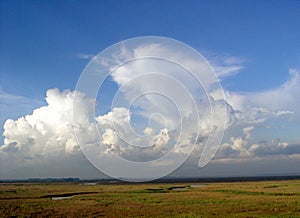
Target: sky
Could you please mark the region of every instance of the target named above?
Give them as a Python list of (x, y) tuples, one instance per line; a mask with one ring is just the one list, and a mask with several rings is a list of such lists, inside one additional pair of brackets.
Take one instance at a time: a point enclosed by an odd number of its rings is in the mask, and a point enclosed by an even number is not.
[[(64, 177), (101, 178), (105, 175), (99, 172), (80, 151), (71, 123), (73, 122), (71, 114), (76, 85), (84, 70), (93, 57), (108, 47), (121, 41), (135, 37), (150, 36), (168, 37), (183, 42), (201, 53), (213, 67), (224, 90), (228, 121), (223, 140), (213, 160), (204, 167), (198, 168), (198, 157), (192, 157), (178, 169), (170, 175), (183, 177), (194, 176), (243, 176), (300, 174), (300, 117), (300, 1), (292, 1), (128, 1), (2, 1), (0, 3), (0, 123), (1, 127), (0, 148), (0, 179), (20, 179), (32, 177)], [(86, 122), (81, 134), (85, 136), (84, 144), (102, 145), (102, 154), (109, 158), (112, 153), (136, 160), (151, 158), (164, 154), (164, 147), (174, 140), (176, 129), (176, 112), (168, 111), (169, 119), (167, 128), (157, 121), (162, 120), (159, 116), (152, 119), (157, 125), (156, 131), (146, 126), (140, 127), (139, 131), (148, 135), (137, 143), (153, 143), (155, 148), (142, 154), (136, 149), (124, 151), (115, 135), (113, 123), (108, 120), (115, 115), (121, 130), (128, 121), (138, 119), (130, 115), (129, 111), (122, 107), (111, 108), (107, 106), (119, 87), (123, 85), (132, 93), (146, 91), (143, 80), (126, 84), (128, 74), (116, 70), (104, 85), (104, 94), (97, 97), (99, 108), (94, 122), (89, 122), (94, 100), (88, 96), (78, 93), (79, 108), (83, 115), (78, 117)], [(151, 112), (168, 113), (161, 108), (169, 108), (170, 102), (152, 97), (146, 102), (137, 102), (143, 113), (138, 114), (140, 120)], [(136, 47), (132, 55), (125, 46), (125, 56), (134, 58), (152, 51), (150, 44), (143, 47)], [(175, 58), (173, 50), (163, 46), (154, 48), (162, 54)], [(221, 97), (217, 91), (209, 93), (217, 109)], [(196, 63), (183, 54), (179, 54), (180, 63)], [(177, 90), (161, 80), (161, 86), (168, 86), (170, 93)], [(200, 123), (202, 137), (205, 138), (206, 125)], [(147, 84), (157, 85), (156, 81), (147, 80)], [(97, 128), (100, 133), (100, 139), (94, 134)], [(203, 142), (197, 141), (199, 148), (203, 149)], [(187, 78), (182, 84), (190, 85)], [(139, 69), (133, 64), (130, 69)], [(158, 103), (159, 107), (154, 107), (153, 102)], [(129, 132), (122, 132), (129, 138)], [(197, 95), (197, 91), (193, 90), (193, 96)], [(196, 134), (190, 130), (189, 135)], [(201, 110), (206, 111), (204, 105)]]

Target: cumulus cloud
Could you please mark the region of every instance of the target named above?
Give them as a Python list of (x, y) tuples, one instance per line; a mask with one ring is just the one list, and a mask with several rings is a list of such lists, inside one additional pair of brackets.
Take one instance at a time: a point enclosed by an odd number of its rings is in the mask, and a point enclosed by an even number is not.
[[(248, 151), (249, 151), (249, 155), (253, 157), (259, 156), (274, 155), (287, 154), (291, 154), (290, 151), (290, 149), (288, 149), (289, 146), (287, 142), (283, 142), (278, 139), (275, 139), (270, 142), (264, 141), (256, 143), (252, 145), (251, 146)], [(298, 149), (299, 150), (300, 152), (300, 149)]]
[(170, 139), (169, 133), (167, 128), (160, 129), (158, 133), (150, 127), (147, 127), (142, 131), (146, 134), (141, 137), (135, 132), (131, 126), (130, 119), (131, 121), (131, 115), (130, 111), (126, 108), (113, 108), (112, 111), (106, 114), (99, 116), (95, 118), (97, 122), (98, 130), (102, 138), (101, 144), (106, 146), (104, 149), (104, 154), (107, 155), (109, 154), (122, 156), (131, 159), (133, 158), (140, 161), (144, 159), (146, 155), (149, 159), (153, 159), (156, 157), (153, 155), (161, 155), (161, 152), (166, 149), (165, 147), (168, 143)]
[[(36, 109), (30, 114), (15, 120), (7, 120), (4, 125), (4, 143), (1, 147), (1, 159), (31, 160), (56, 157), (64, 158), (74, 155), (79, 155), (80, 151), (73, 129), (78, 133), (77, 138), (80, 138), (80, 145), (93, 151), (100, 156), (107, 155), (116, 155), (138, 161), (151, 160), (161, 156), (172, 149), (175, 143), (177, 147), (174, 151), (178, 154), (189, 152), (189, 146), (195, 142), (199, 129), (202, 137), (207, 137), (223, 125), (222, 108), (227, 103), (221, 100), (216, 100), (202, 90), (197, 81), (184, 67), (162, 60), (158, 61), (153, 59), (140, 60), (112, 69), (112, 61), (116, 64), (121, 63), (128, 58), (134, 58), (142, 55), (163, 56), (183, 62), (192, 71), (203, 70), (204, 89), (210, 90), (215, 81), (208, 72), (206, 61), (202, 63), (187, 54), (175, 52), (159, 44), (140, 46), (131, 52), (122, 47), (120, 53), (113, 56), (111, 60), (97, 60), (107, 67), (107, 70), (113, 70), (111, 78), (119, 87), (120, 102), (117, 96), (111, 110), (98, 116), (93, 115), (95, 100), (78, 91), (60, 91), (56, 89), (48, 90), (46, 97), (46, 105)], [(134, 112), (141, 117), (138, 121), (142, 135), (131, 126)], [(140, 125), (143, 118), (149, 121), (148, 125)], [(133, 109), (129, 111), (128, 103), (134, 102)], [(211, 107), (214, 108), (212, 117)], [(140, 93), (147, 93), (140, 97)], [(154, 72), (150, 76), (148, 72)], [(192, 136), (196, 137), (191, 140)]]
[[(299, 108), (300, 90), (300, 74), (295, 70), (290, 70), (290, 78), (280, 87), (270, 90), (253, 93), (240, 93), (225, 91), (225, 100), (220, 89), (211, 89), (215, 82), (206, 75), (202, 76), (206, 83), (207, 92), (203, 91), (191, 75), (182, 75), (183, 69), (164, 61), (158, 62), (152, 59), (141, 60), (123, 65), (115, 69), (110, 69), (111, 63), (121, 63), (127, 58), (133, 59), (141, 55), (154, 54), (164, 54), (189, 66), (191, 71), (198, 69), (204, 63), (195, 63), (194, 59), (183, 54), (172, 52), (158, 44), (139, 47), (131, 52), (122, 47), (121, 53), (111, 59), (99, 60), (108, 70), (112, 70), (110, 77), (119, 87), (118, 93), (111, 110), (106, 113), (99, 115), (94, 114), (95, 99), (89, 97), (84, 93), (76, 91), (52, 89), (47, 91), (46, 98), (46, 105), (36, 109), (30, 114), (14, 120), (8, 118), (3, 127), (4, 144), (0, 148), (0, 164), (11, 169), (21, 166), (41, 164), (41, 166), (50, 166), (53, 161), (60, 159), (67, 161), (74, 158), (83, 159), (80, 147), (92, 149), (99, 157), (115, 155), (134, 161), (144, 161), (153, 160), (171, 151), (177, 155), (189, 153), (191, 143), (203, 148), (209, 137), (222, 125), (232, 134), (224, 140), (215, 159), (259, 157), (273, 155), (289, 155), (300, 154), (299, 143), (291, 143), (286, 140), (259, 140), (255, 137), (255, 133), (258, 128), (262, 128), (262, 124), (282, 119), (286, 122), (300, 120)], [(222, 76), (227, 76), (242, 69), (242, 61), (234, 58), (224, 58), (222, 67), (217, 68), (217, 73)], [(132, 124), (136, 121), (139, 129), (134, 129)], [(158, 95), (152, 92), (154, 86), (156, 93), (162, 93), (165, 95)], [(132, 108), (128, 108), (128, 102), (133, 102)], [(148, 72), (163, 72), (149, 75)], [(173, 151), (174, 141), (177, 147)], [(179, 132), (183, 126), (185, 131)], [(80, 138), (80, 146), (76, 140)], [(140, 116), (137, 121), (134, 116)], [(79, 135), (74, 135), (74, 129)], [(227, 122), (223, 120), (225, 114)]]
[[(57, 155), (61, 153), (72, 153), (78, 151), (78, 146), (75, 138), (72, 132), (73, 132), (72, 125), (73, 93), (69, 91), (60, 92), (59, 90), (54, 89), (52, 90), (48, 90), (46, 99), (47, 105), (34, 110), (31, 115), (27, 115), (16, 120), (9, 119), (5, 122), (3, 135), (4, 137), (4, 145), (0, 147), (2, 151), (9, 151), (18, 152), (21, 156), (31, 158), (37, 155), (40, 156), (45, 156)], [(81, 103), (85, 104), (86, 100)]]
[[(134, 159), (141, 162), (146, 157), (150, 160), (157, 156), (161, 156), (165, 145), (169, 143), (170, 138), (168, 130), (165, 127), (156, 133), (151, 127), (145, 127), (145, 137), (138, 139), (132, 136), (133, 141), (126, 142), (120, 137), (120, 133), (127, 136), (133, 133), (127, 128), (131, 119), (129, 110), (125, 108), (114, 108), (111, 112), (95, 117), (93, 122), (93, 109), (95, 100), (89, 98), (84, 94), (79, 92), (67, 90), (61, 92), (57, 89), (48, 90), (45, 98), (47, 105), (41, 107), (36, 109), (30, 114), (19, 118), (15, 120), (8, 119), (3, 126), (4, 145), (0, 146), (0, 158), (1, 168), (6, 166), (5, 172), (24, 167), (32, 167), (38, 164), (42, 168), (51, 167), (52, 162), (63, 159), (67, 162), (71, 160), (84, 158), (81, 153), (73, 128), (77, 129), (83, 142), (83, 146), (92, 147), (101, 155), (118, 155)], [(75, 105), (77, 109), (76, 120), (78, 122), (73, 123), (73, 108)], [(148, 148), (137, 147), (131, 146), (136, 144), (141, 145), (149, 144)], [(121, 131), (116, 132), (116, 124)], [(74, 102), (74, 95), (77, 95), (76, 102)]]
[[(33, 176), (35, 171), (40, 172), (51, 172), (51, 167), (53, 163), (65, 161), (67, 166), (69, 165), (67, 160), (72, 160), (74, 157), (78, 163), (82, 163), (76, 159), (81, 154), (75, 137), (73, 134), (72, 119), (73, 97), (73, 93), (67, 90), (63, 92), (62, 92), (55, 89), (47, 91), (46, 99), (47, 105), (36, 109), (30, 114), (19, 118), (15, 120), (9, 119), (6, 121), (3, 127), (4, 144), (0, 148), (0, 154), (1, 176), (3, 178), (18, 178), (24, 176)], [(89, 104), (89, 101), (83, 99), (82, 106)]]
[[(235, 116), (241, 123), (256, 124), (264, 122), (269, 119), (272, 119), (276, 117), (284, 118), (288, 116), (295, 120), (299, 120), (300, 116), (299, 108), (300, 106), (299, 100), (300, 96), (300, 79), (299, 72), (293, 69), (290, 69), (290, 78), (279, 87), (273, 89), (257, 92), (240, 93), (236, 92), (225, 91), (226, 100), (231, 106), (235, 112)], [(211, 95), (216, 99), (221, 98), (219, 93), (216, 92)]]
[(287, 156), (291, 155), (291, 156), (300, 154), (300, 144), (290, 144), (286, 141), (282, 141), (279, 139), (274, 139), (270, 141), (259, 141), (252, 144), (243, 136), (237, 137), (231, 137), (229, 142), (223, 143), (216, 156), (215, 160), (221, 159), (224, 160), (228, 159), (228, 161), (232, 161), (235, 157), (238, 161), (242, 158), (247, 159), (251, 159), (259, 157), (263, 157), (267, 158), (270, 156), (283, 156), (281, 155)]
[[(260, 140), (258, 136), (252, 138), (252, 132), (258, 129), (260, 133), (269, 132), (265, 130), (269, 128), (275, 129), (278, 128), (274, 123), (279, 123), (283, 126), (293, 126), (293, 128), (299, 129), (300, 127), (295, 123), (299, 122), (300, 114), (300, 103), (298, 99), (300, 98), (300, 79), (299, 72), (292, 69), (288, 80), (281, 85), (280, 87), (264, 91), (252, 93), (237, 93), (225, 91), (226, 99), (231, 106), (234, 113), (234, 122), (232, 128), (231, 134), (236, 135), (228, 137), (227, 141), (223, 143), (215, 159), (237, 158), (240, 157), (247, 158), (260, 157), (274, 155), (292, 155), (299, 154), (299, 143), (277, 140), (278, 135), (266, 136)], [(291, 135), (290, 131), (288, 128), (284, 134), (294, 138), (298, 135)], [(213, 96), (218, 100), (218, 93), (213, 93)], [(284, 131), (284, 127), (280, 127), (282, 132)]]
[(277, 116), (295, 113), (295, 117), (299, 118), (299, 111), (298, 109), (300, 105), (299, 101), (300, 93), (300, 76), (298, 71), (291, 69), (289, 72), (290, 76), (288, 80), (279, 87), (274, 89), (269, 90), (255, 93), (250, 93), (246, 94), (244, 98), (246, 98), (248, 102), (244, 107), (247, 107), (247, 104), (253, 108), (255, 108), (262, 114), (266, 113), (266, 114), (270, 113)]

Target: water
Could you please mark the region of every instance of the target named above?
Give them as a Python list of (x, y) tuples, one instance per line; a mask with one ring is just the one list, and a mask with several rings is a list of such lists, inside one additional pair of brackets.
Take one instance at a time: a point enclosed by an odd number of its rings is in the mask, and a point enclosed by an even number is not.
[(206, 184), (193, 184), (189, 186), (192, 188), (201, 188), (207, 186)]
[(53, 200), (59, 200), (70, 199), (74, 196), (67, 196), (61, 197), (63, 196), (57, 196), (59, 197), (54, 197), (50, 198)]

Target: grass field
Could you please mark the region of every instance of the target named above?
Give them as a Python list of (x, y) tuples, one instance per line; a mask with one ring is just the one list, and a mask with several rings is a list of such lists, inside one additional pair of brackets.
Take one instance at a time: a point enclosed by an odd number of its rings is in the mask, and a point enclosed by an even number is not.
[[(197, 185), (193, 183), (169, 184), (109, 184), (85, 185), (82, 183), (27, 183), (11, 184), (13, 183), (0, 184), (0, 217), (102, 217), (216, 217), (300, 217), (300, 180), (291, 180), (287, 181), (236, 182), (228, 183), (208, 183), (201, 185)], [(52, 197), (70, 197), (67, 199), (53, 200)]]

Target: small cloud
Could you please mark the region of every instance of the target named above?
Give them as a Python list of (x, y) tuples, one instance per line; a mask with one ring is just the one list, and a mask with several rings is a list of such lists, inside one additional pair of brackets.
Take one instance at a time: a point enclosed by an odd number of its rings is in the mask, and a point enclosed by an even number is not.
[(90, 60), (94, 58), (96, 56), (94, 54), (80, 53), (79, 53), (75, 55), (76, 58), (86, 60)]
[(243, 131), (247, 140), (249, 140), (251, 137), (251, 132), (254, 128), (254, 126), (251, 126), (243, 128)]
[(287, 111), (277, 111), (273, 113), (275, 116), (279, 116), (291, 114), (295, 114), (293, 113), (295, 112), (291, 111), (285, 110)]

